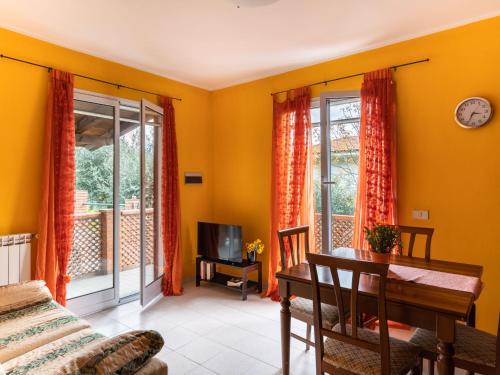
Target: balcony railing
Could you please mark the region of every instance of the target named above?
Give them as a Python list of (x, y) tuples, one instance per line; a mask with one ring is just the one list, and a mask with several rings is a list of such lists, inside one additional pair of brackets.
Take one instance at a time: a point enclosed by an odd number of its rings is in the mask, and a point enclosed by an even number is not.
[[(111, 273), (113, 269), (113, 210), (106, 209), (93, 213), (80, 213), (75, 215), (73, 246), (68, 268), (68, 274), (74, 278), (80, 278)], [(120, 229), (119, 270), (122, 271), (133, 268), (138, 267), (140, 263), (140, 210), (136, 209), (120, 210)], [(332, 215), (332, 247), (352, 247), (354, 221), (354, 216), (342, 215)], [(153, 228), (153, 209), (146, 209), (146, 263), (152, 263), (154, 249)], [(315, 225), (314, 236), (316, 253), (321, 251), (322, 218), (320, 213), (315, 213)]]
[[(354, 224), (354, 216), (346, 215), (332, 215), (332, 229), (331, 233), (332, 239), (331, 238), (333, 248), (342, 247), (352, 247)], [(322, 248), (322, 213), (315, 213), (314, 239), (315, 249), (316, 252), (321, 252)]]
[[(81, 213), (75, 214), (75, 221), (73, 235), (73, 246), (68, 267), (68, 274), (73, 278), (79, 278), (110, 273), (113, 271), (113, 210), (106, 209), (93, 213)], [(120, 263), (119, 270), (122, 271), (140, 266), (140, 210), (136, 209), (120, 210), (120, 240), (119, 259)], [(153, 209), (146, 209), (145, 217), (146, 223), (146, 263), (152, 263), (154, 249), (153, 226)]]

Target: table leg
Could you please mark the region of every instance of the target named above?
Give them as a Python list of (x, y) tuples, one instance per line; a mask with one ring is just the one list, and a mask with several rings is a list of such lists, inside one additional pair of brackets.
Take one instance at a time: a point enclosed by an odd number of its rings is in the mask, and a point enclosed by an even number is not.
[(290, 342), (291, 322), (290, 303), (288, 295), (287, 297), (281, 297), (281, 309), (280, 313), (281, 323), (281, 339), (282, 361), (282, 375), (289, 375), (290, 357)]
[(468, 315), (466, 324), (471, 327), (475, 328), (476, 322), (476, 307), (475, 303), (473, 303), (469, 315)]
[(455, 320), (444, 316), (438, 316), (437, 321), (436, 334), (438, 339), (437, 352), (438, 352), (437, 367), (439, 375), (454, 375), (454, 362), (453, 362), (455, 334)]
[(248, 274), (247, 270), (245, 270), (243, 271), (242, 282), (242, 299), (243, 301), (247, 300), (247, 290), (248, 278)]
[(201, 268), (200, 264), (201, 262), (200, 258), (197, 258), (196, 261), (196, 287), (200, 286), (201, 276)]
[(262, 264), (263, 263), (259, 262), (258, 267), (258, 292), (261, 293), (262, 293)]
[(448, 343), (440, 340), (437, 346), (438, 354), (437, 367), (439, 375), (454, 375), (454, 366), (453, 362), (454, 348), (452, 343)]

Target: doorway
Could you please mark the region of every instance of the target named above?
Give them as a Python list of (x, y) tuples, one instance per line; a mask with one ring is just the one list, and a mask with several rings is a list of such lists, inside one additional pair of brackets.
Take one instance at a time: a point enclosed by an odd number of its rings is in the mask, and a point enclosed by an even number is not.
[(358, 181), (360, 112), (360, 96), (358, 91), (340, 91), (321, 94), (320, 100), (314, 100), (311, 107), (313, 155), (314, 199), (315, 215), (315, 251), (328, 253), (339, 247), (351, 247), (353, 238), (355, 205)]
[(81, 90), (75, 90), (74, 99), (75, 125), (75, 220), (72, 252), (69, 263), (68, 272), (72, 279), (67, 286), (68, 307), (79, 314), (87, 314), (139, 298), (144, 306), (160, 295), (163, 272), (163, 256), (161, 234), (160, 188), (161, 174), (161, 141), (163, 112), (161, 108), (144, 100), (139, 102), (101, 95)]

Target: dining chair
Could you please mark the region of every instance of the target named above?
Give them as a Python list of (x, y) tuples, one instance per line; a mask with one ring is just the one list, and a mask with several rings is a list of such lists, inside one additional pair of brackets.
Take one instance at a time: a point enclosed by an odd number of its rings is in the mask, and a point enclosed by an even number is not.
[[(425, 260), (428, 261), (431, 259), (431, 247), (432, 237), (434, 232), (434, 228), (423, 227), (403, 226), (399, 225), (397, 227), (401, 234), (409, 234), (409, 241), (406, 247), (406, 256), (413, 257), (414, 246), (417, 235), (425, 236)], [(475, 327), (476, 321), (476, 306), (474, 302), (467, 318), (467, 325), (471, 327)], [(405, 246), (403, 246), (403, 254), (405, 251)]]
[[(407, 244), (403, 244), (402, 250), (402, 254), (410, 257), (414, 257), (414, 251), (415, 243), (417, 235), (425, 236), (425, 260), (428, 261), (431, 259), (431, 245), (432, 237), (434, 232), (434, 228), (418, 227), (399, 225), (388, 225), (397, 229), (400, 233), (400, 240), (403, 240), (402, 235), (409, 234), (409, 240)], [(359, 326), (368, 326), (376, 321), (376, 317), (359, 317)], [(475, 315), (471, 313), (471, 318), (475, 317)], [(384, 223), (379, 225), (385, 225)], [(475, 313), (475, 306), (474, 311)]]
[[(304, 246), (304, 253), (309, 253), (309, 226), (301, 226), (299, 227), (291, 228), (277, 231), (278, 235), (282, 269), (288, 268), (289, 264), (287, 261), (287, 247), (290, 254), (290, 261), (292, 265), (297, 265), (305, 261), (300, 248), (302, 238)], [(310, 350), (310, 346), (315, 344), (311, 340), (311, 328), (314, 322), (313, 311), (313, 302), (309, 299), (297, 297), (290, 300), (290, 309), (291, 317), (306, 323), (306, 336), (305, 338), (291, 331), (290, 336), (306, 344), (306, 350)], [(324, 324), (331, 327), (338, 322), (338, 312), (337, 307), (325, 304), (323, 308), (325, 312), (324, 316), (325, 318)]]
[[(455, 367), (460, 368), (473, 373), (477, 373), (489, 375), (500, 375), (500, 313), (499, 318), (497, 336), (484, 332), (463, 324), (456, 323), (456, 335), (454, 347), (455, 353), (453, 358)], [(421, 357), (429, 360), (431, 365), (429, 369), (429, 374), (434, 374), (434, 363), (438, 358), (437, 347), (438, 341), (435, 336), (435, 332), (419, 328), (415, 332), (410, 341), (422, 348)]]
[[(388, 264), (369, 262), (310, 253), (306, 255), (310, 267), (314, 313), (314, 324), (316, 356), (316, 374), (385, 374), (405, 374), (410, 371), (420, 373), (419, 347), (411, 343), (394, 338), (389, 336), (386, 312), (386, 298), (385, 294), (388, 269)], [(345, 313), (346, 306), (350, 308), (351, 316), (357, 316), (359, 291), (360, 282), (378, 283), (377, 301), (378, 307), (379, 333), (359, 327), (355, 324), (347, 324)], [(339, 313), (339, 323), (331, 329), (323, 326), (323, 314), (321, 301), (326, 293), (320, 291), (321, 287), (318, 276), (318, 266), (322, 266), (321, 272), (329, 272), (332, 278), (335, 297)], [(351, 280), (351, 291), (342, 290), (340, 280)], [(350, 293), (350, 303), (344, 300)]]
[(397, 228), (401, 234), (409, 234), (409, 241), (407, 245), (402, 247), (404, 253), (406, 248), (406, 256), (412, 257), (413, 255), (414, 247), (417, 235), (425, 236), (425, 260), (428, 261), (431, 259), (431, 245), (432, 237), (434, 232), (434, 228), (419, 227), (407, 226), (398, 225)]

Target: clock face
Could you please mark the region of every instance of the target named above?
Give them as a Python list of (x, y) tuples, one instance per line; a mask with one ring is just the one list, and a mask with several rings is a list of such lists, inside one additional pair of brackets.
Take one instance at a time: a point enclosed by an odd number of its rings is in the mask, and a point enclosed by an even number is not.
[(492, 113), (492, 109), (491, 105), (488, 100), (480, 97), (471, 97), (460, 102), (456, 108), (455, 113), (455, 119), (459, 125), (465, 128), (476, 128), (480, 127), (484, 125), (491, 119)]

